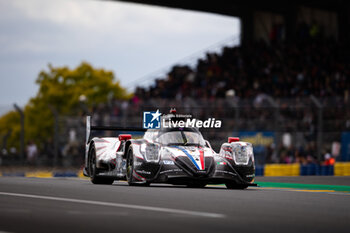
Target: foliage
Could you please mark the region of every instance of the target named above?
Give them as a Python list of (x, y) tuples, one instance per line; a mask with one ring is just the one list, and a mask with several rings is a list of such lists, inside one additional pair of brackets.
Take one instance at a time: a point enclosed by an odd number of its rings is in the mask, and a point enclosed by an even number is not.
[(9, 133), (10, 133), (8, 140), (9, 141), (11, 146), (13, 146), (17, 148), (19, 148), (20, 128), (20, 116), (17, 112), (13, 111), (11, 111), (3, 115), (0, 119), (0, 134), (2, 137)]
[[(130, 96), (125, 89), (120, 86), (119, 82), (115, 80), (113, 72), (102, 69), (95, 69), (89, 64), (84, 62), (74, 69), (70, 69), (67, 67), (58, 67), (48, 66), (48, 71), (41, 71), (36, 81), (39, 86), (38, 94), (35, 97), (30, 99), (29, 103), (24, 107), (25, 121), (26, 141), (33, 140), (39, 143), (46, 140), (47, 138), (52, 137), (54, 120), (52, 109), (55, 109), (59, 115), (79, 115), (82, 111), (83, 107), (89, 108), (100, 103), (104, 103), (112, 99), (128, 99)], [(0, 118), (0, 135), (5, 135), (12, 128), (12, 133), (9, 139), (9, 145), (18, 147), (20, 124), (19, 113), (11, 111)]]

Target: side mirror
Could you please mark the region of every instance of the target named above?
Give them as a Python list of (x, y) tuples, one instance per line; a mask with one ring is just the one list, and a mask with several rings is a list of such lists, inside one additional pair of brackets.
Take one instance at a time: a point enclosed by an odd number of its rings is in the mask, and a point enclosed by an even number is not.
[(228, 143), (235, 142), (236, 142), (240, 141), (239, 137), (228, 137)]
[(128, 140), (132, 138), (131, 134), (120, 134), (118, 137), (119, 141), (121, 141)]

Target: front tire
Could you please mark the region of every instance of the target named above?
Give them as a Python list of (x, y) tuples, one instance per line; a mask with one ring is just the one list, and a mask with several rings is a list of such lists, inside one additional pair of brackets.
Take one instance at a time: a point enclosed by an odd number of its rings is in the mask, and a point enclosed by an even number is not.
[(130, 186), (135, 185), (135, 178), (133, 177), (134, 165), (134, 161), (133, 163), (134, 157), (132, 147), (131, 145), (128, 149), (127, 156), (126, 171), (126, 175), (127, 181)]
[(90, 179), (93, 184), (107, 184), (111, 185), (114, 181), (114, 179), (112, 178), (98, 177), (97, 172), (98, 174), (98, 170), (96, 164), (96, 150), (94, 145), (92, 143), (92, 145), (89, 152), (89, 173)]
[(126, 169), (126, 175), (127, 181), (130, 187), (131, 186), (150, 186), (150, 183), (146, 181), (147, 182), (141, 183), (143, 182), (136, 181), (135, 177), (133, 176), (134, 170), (134, 158), (132, 146), (130, 146), (128, 150), (127, 156)]

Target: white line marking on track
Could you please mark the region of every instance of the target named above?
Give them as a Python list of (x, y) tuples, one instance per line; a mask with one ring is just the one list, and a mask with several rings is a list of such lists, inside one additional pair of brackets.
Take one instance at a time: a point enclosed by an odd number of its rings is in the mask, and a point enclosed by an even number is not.
[(337, 195), (348, 195), (346, 196), (350, 195), (350, 193), (347, 192), (347, 193), (342, 192), (344, 193), (340, 192), (329, 192), (326, 194)]
[(278, 191), (295, 192), (312, 193), (324, 194), (341, 195), (345, 195), (349, 196), (350, 194), (350, 192), (346, 191), (334, 191), (330, 192), (329, 190), (316, 190), (304, 189), (286, 188), (281, 188), (263, 187), (251, 187), (250, 189), (262, 190), (271, 191)]
[(196, 216), (201, 217), (219, 218), (223, 218), (226, 216), (223, 214), (205, 212), (193, 211), (177, 209), (158, 207), (147, 206), (128, 204), (119, 203), (103, 202), (99, 201), (85, 200), (66, 198), (47, 196), (36, 195), (28, 194), (14, 193), (4, 192), (0, 192), (0, 196), (1, 195), (30, 198), (39, 199), (58, 201), (62, 201), (76, 203), (88, 204), (104, 206), (124, 208), (142, 210), (161, 212), (164, 212), (172, 214), (180, 214)]

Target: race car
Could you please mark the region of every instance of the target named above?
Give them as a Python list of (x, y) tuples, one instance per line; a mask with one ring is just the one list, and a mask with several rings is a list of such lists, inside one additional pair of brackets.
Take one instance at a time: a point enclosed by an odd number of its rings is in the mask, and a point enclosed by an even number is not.
[[(227, 142), (223, 143), (218, 154), (215, 152), (208, 141), (204, 139), (200, 131), (194, 127), (172, 127), (168, 128), (162, 127), (158, 129), (126, 128), (103, 126), (91, 126), (91, 119), (88, 115), (86, 122), (86, 141), (85, 164), (83, 172), (85, 176), (90, 177), (92, 184), (111, 184), (116, 180), (123, 180), (127, 181), (129, 185), (140, 185), (147, 186), (153, 183), (165, 183), (177, 185), (186, 185), (189, 187), (199, 188), (204, 187), (208, 184), (225, 184), (228, 189), (244, 189), (250, 186), (256, 186), (254, 182), (255, 172), (254, 157), (252, 144), (246, 142), (242, 142), (236, 137), (229, 137)], [(120, 134), (116, 137), (95, 137), (90, 139), (90, 130), (107, 130), (132, 132), (137, 131), (144, 132), (143, 138), (133, 139), (131, 134)]]

